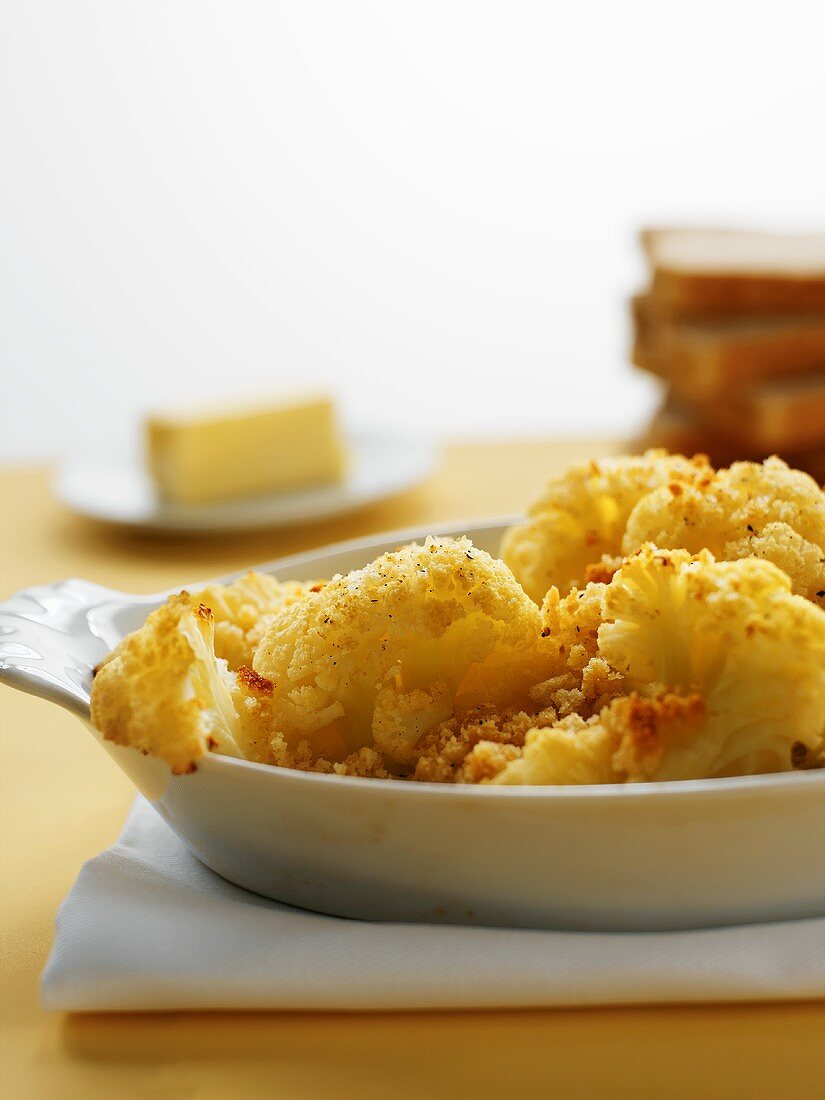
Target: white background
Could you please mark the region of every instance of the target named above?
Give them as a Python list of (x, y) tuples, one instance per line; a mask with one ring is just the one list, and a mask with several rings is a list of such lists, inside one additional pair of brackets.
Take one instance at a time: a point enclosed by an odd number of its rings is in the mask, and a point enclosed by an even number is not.
[(462, 436), (565, 433), (623, 428), (642, 422), (655, 403), (654, 387), (627, 367), (626, 299), (643, 278), (634, 233), (641, 223), (687, 221), (820, 229), (825, 219), (825, 33), (821, 3), (523, 3), (203, 2), (135, 0), (8, 0), (3, 6), (2, 109), (2, 456), (18, 460), (118, 438), (147, 406), (182, 399), (269, 392), (299, 381), (329, 383), (341, 395), (350, 419)]

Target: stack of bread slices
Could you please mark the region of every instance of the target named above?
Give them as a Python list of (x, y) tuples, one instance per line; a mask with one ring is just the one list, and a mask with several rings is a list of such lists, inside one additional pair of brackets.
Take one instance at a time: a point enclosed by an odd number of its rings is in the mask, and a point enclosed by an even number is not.
[(734, 230), (645, 229), (641, 240), (651, 273), (649, 290), (632, 298), (634, 330), (633, 362), (656, 376), (665, 384), (665, 397), (644, 442), (680, 451), (706, 450), (718, 463), (776, 453), (821, 479), (825, 476), (825, 235), (785, 235)]

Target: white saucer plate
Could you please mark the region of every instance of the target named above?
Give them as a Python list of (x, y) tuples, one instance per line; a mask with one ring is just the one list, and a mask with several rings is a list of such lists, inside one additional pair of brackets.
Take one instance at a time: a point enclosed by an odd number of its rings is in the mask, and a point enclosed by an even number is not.
[(422, 482), (435, 468), (438, 450), (432, 441), (407, 435), (360, 432), (349, 437), (349, 467), (342, 483), (317, 486), (292, 492), (242, 498), (200, 505), (176, 505), (159, 498), (137, 452), (114, 454), (101, 451), (74, 456), (59, 466), (54, 485), (56, 496), (74, 512), (93, 519), (117, 525), (150, 530), (206, 534), (220, 531), (288, 526), (332, 517), (393, 496)]

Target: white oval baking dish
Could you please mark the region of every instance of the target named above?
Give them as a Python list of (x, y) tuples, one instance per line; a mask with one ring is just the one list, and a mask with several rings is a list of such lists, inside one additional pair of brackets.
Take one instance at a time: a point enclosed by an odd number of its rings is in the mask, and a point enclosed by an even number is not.
[[(225, 878), (256, 893), (308, 909), (355, 918), (601, 930), (661, 930), (808, 917), (825, 913), (825, 771), (739, 778), (616, 786), (493, 788), (407, 783), (310, 774), (209, 755), (191, 775), (173, 776), (163, 762), (106, 742), (93, 733), (165, 820), (204, 863)], [(22, 591), (0, 607), (0, 680), (69, 708), (88, 725), (92, 666), (167, 596), (134, 597), (79, 580)], [(430, 532), (416, 530), (345, 543), (262, 566), (284, 579), (327, 576), (361, 566), (379, 554)], [(478, 546), (496, 553), (507, 519), (451, 526), (440, 534), (467, 534)]]

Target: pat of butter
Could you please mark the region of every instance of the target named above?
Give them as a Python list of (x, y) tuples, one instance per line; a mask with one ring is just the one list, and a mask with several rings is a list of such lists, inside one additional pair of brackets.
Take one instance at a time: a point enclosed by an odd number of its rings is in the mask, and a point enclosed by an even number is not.
[(161, 496), (175, 503), (196, 504), (283, 491), (342, 480), (344, 468), (344, 453), (333, 402), (329, 397), (312, 395), (291, 398), (269, 405), (204, 413), (151, 414), (147, 419), (145, 427), (148, 467)]

